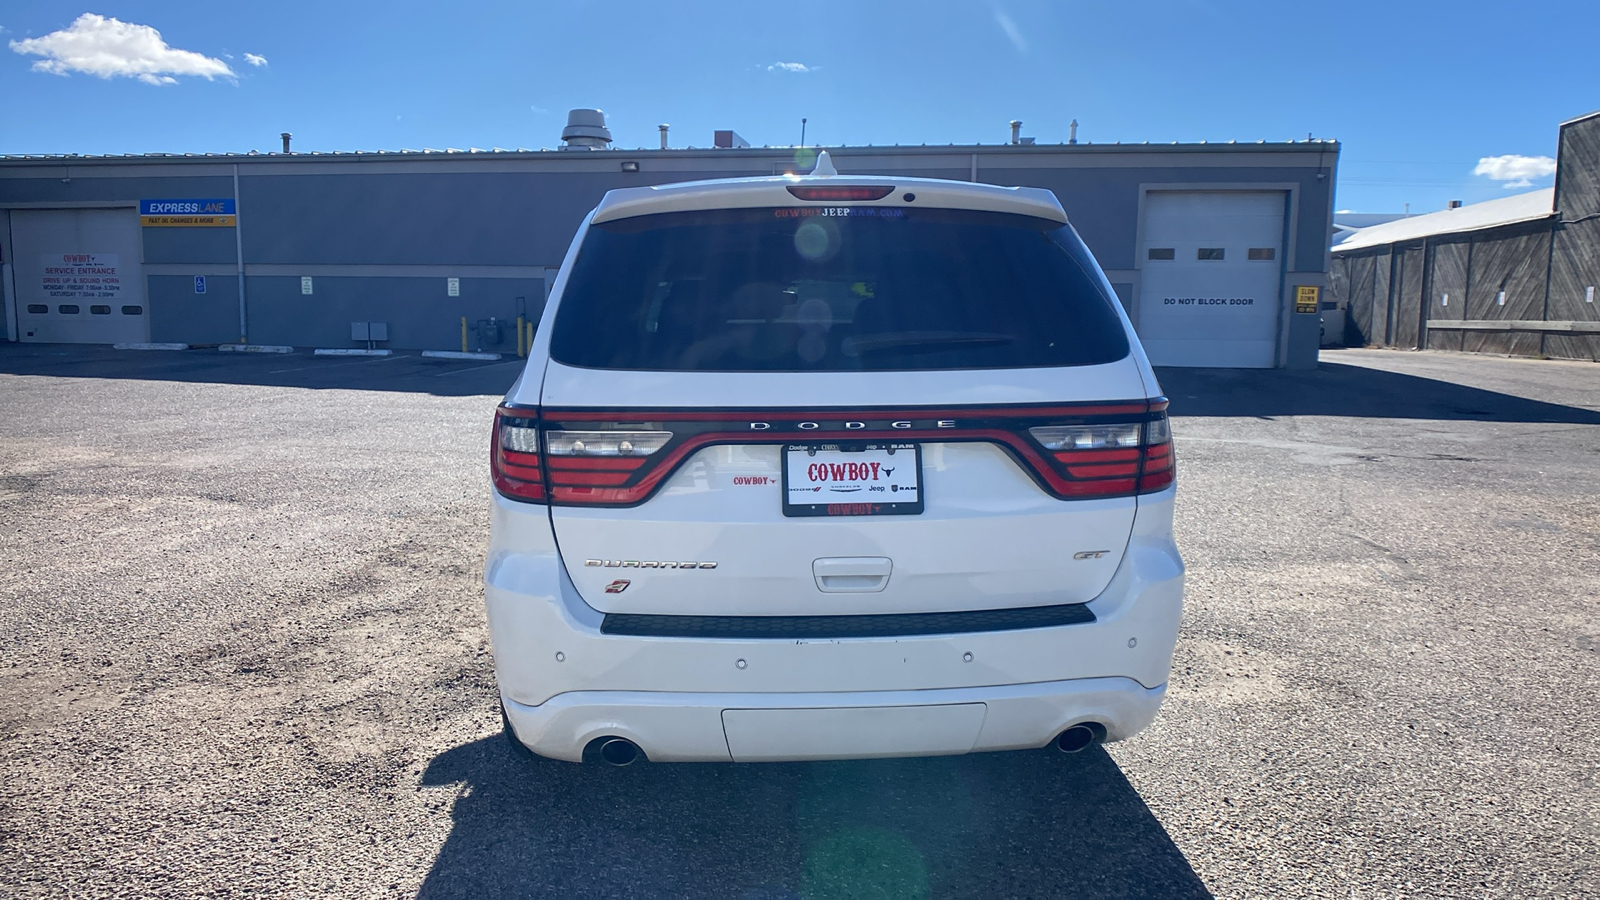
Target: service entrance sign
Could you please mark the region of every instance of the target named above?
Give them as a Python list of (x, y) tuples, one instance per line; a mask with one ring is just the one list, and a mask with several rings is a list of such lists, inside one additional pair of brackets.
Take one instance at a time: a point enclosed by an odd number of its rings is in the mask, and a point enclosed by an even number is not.
[(122, 294), (122, 279), (119, 270), (119, 255), (112, 253), (63, 253), (44, 255), (42, 263), (42, 295), (53, 300), (102, 300), (117, 303)]

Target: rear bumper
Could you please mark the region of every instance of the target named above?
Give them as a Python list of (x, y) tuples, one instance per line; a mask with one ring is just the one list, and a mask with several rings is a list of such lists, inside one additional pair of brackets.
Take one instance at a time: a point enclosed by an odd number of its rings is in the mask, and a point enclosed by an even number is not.
[[(1150, 724), (1161, 702), (1181, 618), (1183, 567), (1170, 533), (1172, 491), (1142, 498), (1126, 554), (1107, 588), (1090, 605), (1095, 622), (994, 632), (837, 639), (715, 639), (602, 634), (602, 614), (584, 603), (566, 575), (544, 508), (494, 498), (491, 547), (485, 570), (485, 597), (499, 689), (518, 737), (541, 755), (577, 761), (590, 739), (610, 735), (630, 738), (655, 760), (793, 759), (934, 754), (1042, 746), (1071, 723), (1103, 723), (1111, 740), (1126, 738)], [(730, 739), (751, 723), (774, 735), (770, 745), (797, 748), (790, 755), (730, 751)], [(770, 717), (736, 715), (732, 730), (725, 723), (728, 710), (881, 710), (882, 714), (834, 713)], [(805, 733), (838, 731), (803, 747)], [(891, 723), (884, 735), (873, 731), (877, 722)]]
[(765, 761), (936, 755), (1043, 747), (1073, 723), (1096, 722), (1106, 726), (1109, 741), (1128, 737), (1151, 724), (1162, 702), (1166, 687), (1146, 688), (1131, 679), (1112, 677), (1034, 684), (936, 690), (838, 693), (682, 693), (635, 691), (580, 691), (561, 694), (538, 706), (527, 706), (505, 697), (505, 708), (518, 738), (540, 756), (580, 762), (585, 747), (597, 737), (625, 737), (640, 746), (652, 761)]

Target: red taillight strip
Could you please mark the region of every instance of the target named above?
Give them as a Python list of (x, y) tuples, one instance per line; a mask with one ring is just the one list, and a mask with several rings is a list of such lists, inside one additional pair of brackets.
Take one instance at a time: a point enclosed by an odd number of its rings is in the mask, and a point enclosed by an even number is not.
[[(581, 505), (630, 506), (644, 502), (692, 453), (713, 444), (838, 440), (910, 440), (952, 442), (988, 442), (1003, 446), (1049, 492), (1060, 498), (1109, 498), (1150, 492), (1171, 483), (1170, 473), (1159, 487), (1151, 478), (1171, 446), (1045, 453), (1015, 422), (1137, 415), (1139, 422), (1168, 408), (1165, 397), (1147, 400), (1092, 404), (949, 408), (701, 410), (584, 409), (543, 411), (542, 420), (549, 425), (595, 422), (682, 422), (714, 427), (731, 423), (764, 424), (764, 428), (684, 434), (650, 457), (546, 457), (551, 502)], [(880, 424), (870, 430), (829, 427), (802, 430), (793, 427), (801, 422)], [(949, 419), (955, 427), (882, 428), (890, 421), (923, 426)], [(961, 426), (983, 419), (1000, 420), (1001, 428)], [(777, 431), (772, 425), (787, 425), (793, 430)], [(638, 476), (636, 484), (626, 484), (628, 478)]]
[(649, 457), (582, 457), (548, 456), (547, 464), (553, 470), (623, 470), (630, 471), (640, 467)]
[[(625, 424), (634, 421), (705, 421), (712, 424), (721, 421), (847, 421), (870, 420), (943, 420), (947, 418), (1060, 418), (1064, 416), (1127, 416), (1166, 410), (1166, 400), (1147, 404), (1141, 400), (1138, 404), (1086, 405), (1079, 407), (1048, 407), (956, 408), (950, 410), (912, 410), (897, 407), (892, 410), (868, 410), (864, 407), (845, 410), (709, 410), (572, 410), (548, 410), (544, 415), (547, 421), (618, 421)], [(854, 431), (847, 437), (860, 437)], [(821, 437), (811, 432), (810, 439)]]

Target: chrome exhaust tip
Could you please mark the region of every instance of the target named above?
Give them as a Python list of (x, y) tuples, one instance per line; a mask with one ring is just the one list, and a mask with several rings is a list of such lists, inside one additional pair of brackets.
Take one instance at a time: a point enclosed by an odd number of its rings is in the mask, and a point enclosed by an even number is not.
[(614, 737), (605, 740), (600, 746), (599, 753), (602, 760), (609, 765), (620, 767), (629, 765), (636, 761), (642, 754), (637, 745), (627, 739)]
[(1081, 723), (1070, 727), (1059, 734), (1054, 742), (1055, 747), (1063, 753), (1076, 753), (1085, 749), (1103, 738), (1104, 732), (1103, 728), (1094, 723)]

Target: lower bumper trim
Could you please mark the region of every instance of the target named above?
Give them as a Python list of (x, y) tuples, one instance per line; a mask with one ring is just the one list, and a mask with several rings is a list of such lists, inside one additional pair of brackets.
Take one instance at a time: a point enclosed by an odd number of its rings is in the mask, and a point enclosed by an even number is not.
[(891, 637), (1004, 631), (1093, 623), (1097, 619), (1086, 603), (1049, 606), (954, 612), (866, 615), (778, 616), (695, 616), (627, 614), (605, 614), (600, 630), (603, 634), (654, 637), (746, 639), (829, 639)]

